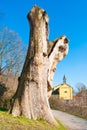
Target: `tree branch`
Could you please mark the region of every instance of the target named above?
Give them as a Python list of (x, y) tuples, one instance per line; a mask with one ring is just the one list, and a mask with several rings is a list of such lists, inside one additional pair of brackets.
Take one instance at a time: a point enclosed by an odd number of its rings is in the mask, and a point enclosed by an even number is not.
[(67, 40), (66, 36), (63, 36), (53, 41), (48, 43), (48, 52), (49, 64), (48, 79), (48, 87), (49, 85), (48, 91), (52, 89), (52, 85), (53, 81), (54, 73), (56, 69), (56, 64), (59, 62), (67, 55), (68, 51), (68, 38)]

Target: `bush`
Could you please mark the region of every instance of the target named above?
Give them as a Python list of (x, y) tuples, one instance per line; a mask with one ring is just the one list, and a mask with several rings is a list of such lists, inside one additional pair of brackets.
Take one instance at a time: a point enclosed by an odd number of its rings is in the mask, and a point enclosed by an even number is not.
[(54, 96), (51, 96), (49, 100), (51, 108), (56, 110), (60, 110), (74, 115), (79, 115), (77, 116), (83, 117), (87, 119), (87, 106), (83, 106), (75, 104), (73, 100), (72, 101), (70, 100), (71, 101), (60, 100)]

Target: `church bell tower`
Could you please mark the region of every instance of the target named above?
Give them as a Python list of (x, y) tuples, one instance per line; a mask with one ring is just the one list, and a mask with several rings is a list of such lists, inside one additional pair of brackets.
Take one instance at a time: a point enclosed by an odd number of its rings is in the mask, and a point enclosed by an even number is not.
[(63, 80), (63, 84), (66, 84), (66, 76), (64, 74)]

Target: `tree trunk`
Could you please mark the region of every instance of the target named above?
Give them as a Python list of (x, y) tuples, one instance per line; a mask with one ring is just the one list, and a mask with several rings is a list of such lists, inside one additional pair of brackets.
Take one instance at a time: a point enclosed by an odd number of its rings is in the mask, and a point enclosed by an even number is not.
[[(15, 116), (23, 115), (24, 116), (31, 119), (31, 118), (35, 119), (39, 118), (43, 118), (44, 119), (50, 123), (56, 124), (56, 122), (50, 110), (50, 108), (47, 95), (47, 87), (49, 83), (50, 85), (50, 78), (48, 78), (52, 67), (54, 57), (55, 57), (53, 53), (53, 58), (51, 55), (54, 51), (51, 46), (49, 53), (48, 52), (49, 43), (47, 37), (48, 39), (48, 17), (45, 11), (42, 9), (36, 6), (34, 6), (28, 15), (28, 18), (30, 22), (30, 42), (26, 58), (24, 66), (19, 80), (19, 83), (17, 91), (13, 98), (11, 102), (11, 106), (10, 113), (11, 113)], [(63, 37), (62, 41), (64, 41), (65, 37)], [(50, 66), (51, 60), (52, 58), (52, 63)], [(52, 87), (52, 82), (51, 85)]]

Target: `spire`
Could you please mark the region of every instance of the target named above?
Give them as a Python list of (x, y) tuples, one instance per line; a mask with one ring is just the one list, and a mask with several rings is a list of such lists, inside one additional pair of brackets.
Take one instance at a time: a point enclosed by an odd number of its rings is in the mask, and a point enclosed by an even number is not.
[(65, 74), (63, 78), (63, 83), (66, 83), (66, 79)]

